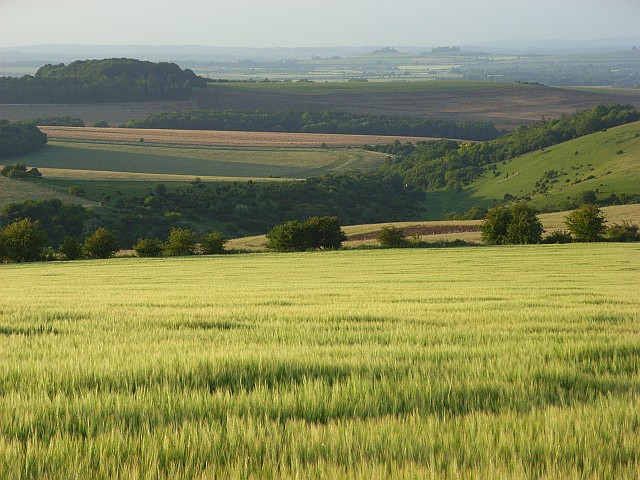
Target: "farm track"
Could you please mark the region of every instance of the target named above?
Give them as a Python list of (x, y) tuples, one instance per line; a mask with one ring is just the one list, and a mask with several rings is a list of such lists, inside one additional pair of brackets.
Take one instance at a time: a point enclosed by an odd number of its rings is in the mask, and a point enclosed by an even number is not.
[(435, 140), (430, 137), (416, 137), (326, 134), (262, 132), (228, 131), (144, 129), (39, 126), (39, 127), (50, 139), (61, 140), (94, 141), (142, 144), (140, 143), (209, 146), (238, 147), (272, 147), (276, 148), (299, 147), (307, 147), (318, 148), (322, 146), (333, 147), (348, 147), (379, 144), (388, 144), (397, 140), (414, 143), (420, 141)]

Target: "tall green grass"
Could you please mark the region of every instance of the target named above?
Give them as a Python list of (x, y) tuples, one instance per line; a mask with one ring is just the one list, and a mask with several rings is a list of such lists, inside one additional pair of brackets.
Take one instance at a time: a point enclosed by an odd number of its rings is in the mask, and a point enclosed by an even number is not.
[(139, 259), (0, 266), (0, 477), (19, 478), (635, 478), (640, 467), (640, 268), (640, 247), (620, 244), (575, 245), (431, 250), (396, 250), (226, 256), (202, 258)]

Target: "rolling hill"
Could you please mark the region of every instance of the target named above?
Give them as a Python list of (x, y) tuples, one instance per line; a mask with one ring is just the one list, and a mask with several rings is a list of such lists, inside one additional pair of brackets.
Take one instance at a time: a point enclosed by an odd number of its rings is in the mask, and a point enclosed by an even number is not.
[(471, 184), (464, 194), (469, 205), (487, 204), (512, 198), (530, 200), (533, 205), (540, 209), (557, 210), (569, 205), (595, 199), (604, 200), (614, 195), (620, 198), (625, 195), (640, 195), (640, 121), (589, 135), (519, 157), (498, 165), (496, 172), (488, 172)]

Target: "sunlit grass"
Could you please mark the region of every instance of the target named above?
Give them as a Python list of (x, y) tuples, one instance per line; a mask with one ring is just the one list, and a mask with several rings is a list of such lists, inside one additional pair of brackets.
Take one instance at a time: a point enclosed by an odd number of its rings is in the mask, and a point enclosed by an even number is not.
[(136, 259), (0, 266), (0, 472), (7, 478), (346, 478), (633, 478), (640, 467), (640, 268), (640, 248), (636, 245), (583, 245), (247, 255), (175, 259)]

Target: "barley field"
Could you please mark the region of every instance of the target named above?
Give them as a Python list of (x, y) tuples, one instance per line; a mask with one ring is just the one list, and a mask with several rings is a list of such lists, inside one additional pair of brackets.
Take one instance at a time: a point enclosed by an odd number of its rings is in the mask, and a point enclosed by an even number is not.
[(121, 259), (0, 266), (0, 478), (20, 479), (123, 478), (129, 479), (182, 478), (416, 478), (532, 479), (639, 478), (640, 452), (640, 246), (632, 244), (569, 245), (324, 252), (296, 254), (262, 254), (160, 259)]

